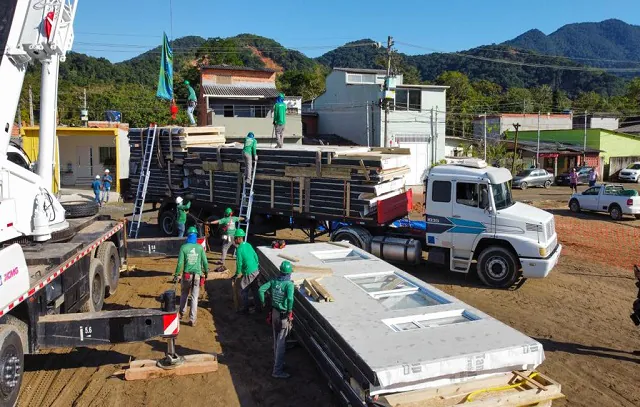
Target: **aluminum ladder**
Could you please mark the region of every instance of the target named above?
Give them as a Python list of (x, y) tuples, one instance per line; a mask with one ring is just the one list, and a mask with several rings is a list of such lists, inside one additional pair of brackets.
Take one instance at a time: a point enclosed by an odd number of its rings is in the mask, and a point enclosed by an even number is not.
[(257, 164), (257, 161), (254, 161), (252, 171), (250, 184), (247, 184), (246, 177), (243, 181), (243, 191), (241, 199), (240, 211), (238, 216), (244, 219), (239, 221), (239, 227), (244, 230), (248, 237), (250, 219), (254, 195), (253, 187), (254, 187)]
[[(142, 160), (140, 174), (140, 178), (138, 183), (135, 202), (133, 210), (131, 225), (129, 233), (129, 238), (137, 238), (141, 223), (143, 210), (150, 176), (150, 168), (154, 146), (157, 134), (157, 126), (154, 122), (147, 130), (146, 140), (144, 148), (144, 154)], [(141, 138), (144, 142), (144, 133)]]

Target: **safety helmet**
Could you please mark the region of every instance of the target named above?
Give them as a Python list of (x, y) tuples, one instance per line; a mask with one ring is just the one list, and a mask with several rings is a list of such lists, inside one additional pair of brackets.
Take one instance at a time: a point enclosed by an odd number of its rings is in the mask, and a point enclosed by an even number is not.
[(291, 274), (293, 271), (293, 267), (290, 261), (286, 261), (286, 260), (282, 262), (279, 269), (282, 274)]
[(236, 238), (245, 238), (246, 236), (246, 235), (245, 231), (241, 229), (237, 229), (234, 236)]
[(232, 209), (230, 208), (226, 208), (224, 213), (226, 217), (227, 216), (230, 216), (232, 213)]
[(197, 235), (198, 233), (197, 228), (194, 226), (190, 226), (187, 231), (187, 235), (195, 234)]
[(99, 179), (98, 180), (101, 178), (100, 175), (96, 175), (95, 179)]
[(255, 137), (253, 132), (249, 132), (247, 135), (248, 138), (253, 138)]
[(110, 172), (109, 169), (105, 169), (104, 172), (108, 174)]
[(185, 80), (184, 83), (186, 85), (190, 85), (190, 82), (187, 80)]
[(177, 205), (178, 204), (182, 204), (183, 200), (183, 198), (181, 197), (177, 197), (175, 201)]

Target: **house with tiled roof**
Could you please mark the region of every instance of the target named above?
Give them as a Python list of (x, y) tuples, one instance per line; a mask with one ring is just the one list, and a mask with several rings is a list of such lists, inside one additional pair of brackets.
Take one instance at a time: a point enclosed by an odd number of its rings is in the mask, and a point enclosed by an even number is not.
[[(267, 68), (254, 68), (226, 65), (205, 65), (200, 67), (200, 88), (198, 104), (198, 125), (203, 126), (224, 126), (226, 141), (236, 141), (244, 138), (249, 131), (253, 132), (260, 143), (267, 143), (272, 139), (273, 124), (273, 107), (279, 92), (276, 87), (276, 79), (277, 71)], [(300, 143), (302, 136), (302, 123), (300, 109), (288, 109), (285, 131), (285, 143)], [(301, 100), (284, 100), (294, 106), (300, 105)]]

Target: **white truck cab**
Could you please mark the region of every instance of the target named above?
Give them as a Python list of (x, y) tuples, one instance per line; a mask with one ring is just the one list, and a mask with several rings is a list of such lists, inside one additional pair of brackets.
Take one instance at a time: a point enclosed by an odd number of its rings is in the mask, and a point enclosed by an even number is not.
[(445, 256), (433, 256), (443, 262), (448, 260), (451, 271), (468, 273), (473, 262), (477, 262), (478, 275), (485, 284), (496, 287), (510, 287), (522, 276), (526, 278), (545, 278), (558, 262), (562, 247), (558, 242), (553, 215), (545, 211), (513, 200), (510, 187), (511, 173), (505, 168), (490, 167), (481, 159), (464, 159), (451, 164), (437, 166), (431, 169), (425, 182), (426, 226), (426, 240), (431, 255), (439, 250)]

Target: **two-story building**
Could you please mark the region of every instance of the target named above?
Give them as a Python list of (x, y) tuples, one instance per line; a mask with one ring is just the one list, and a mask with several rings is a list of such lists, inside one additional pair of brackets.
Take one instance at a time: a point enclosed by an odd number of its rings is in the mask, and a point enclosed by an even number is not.
[(334, 68), (326, 79), (326, 92), (313, 101), (313, 111), (318, 115), (317, 134), (334, 134), (363, 146), (385, 147), (385, 124), (390, 146), (408, 148), (412, 151), (411, 171), (407, 179), (407, 185), (421, 185), (423, 173), (434, 163), (445, 157), (446, 86), (422, 85), (404, 85), (402, 75), (395, 75), (396, 91), (386, 123), (384, 111), (380, 105), (386, 71), (370, 69)]
[(473, 119), (473, 134), (475, 138), (484, 138), (485, 128), (486, 125), (486, 135), (488, 140), (498, 140), (504, 137), (505, 132), (511, 133), (515, 131), (514, 124), (520, 124), (519, 131), (526, 131), (537, 130), (538, 126), (542, 130), (571, 130), (573, 127), (573, 118), (571, 114), (527, 114), (505, 113), (503, 114), (487, 115), (486, 120), (484, 116), (479, 116)]
[[(253, 132), (260, 143), (268, 143), (273, 134), (273, 107), (280, 92), (276, 89), (276, 70), (264, 68), (253, 68), (223, 65), (200, 66), (200, 91), (198, 103), (198, 125), (203, 126), (224, 126), (226, 141), (238, 141), (244, 138), (249, 131)], [(302, 136), (302, 126), (300, 109), (295, 107), (301, 106), (301, 98), (290, 97), (286, 99), (287, 106), (294, 106), (287, 111), (287, 120), (285, 128), (285, 143), (300, 143)]]

